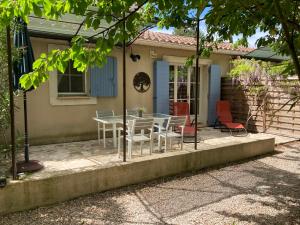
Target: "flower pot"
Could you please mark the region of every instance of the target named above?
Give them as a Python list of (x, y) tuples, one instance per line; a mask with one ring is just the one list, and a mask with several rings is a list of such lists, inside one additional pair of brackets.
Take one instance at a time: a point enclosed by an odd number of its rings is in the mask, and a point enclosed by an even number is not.
[(143, 116), (143, 111), (139, 110), (141, 111), (138, 111), (138, 116), (141, 117)]

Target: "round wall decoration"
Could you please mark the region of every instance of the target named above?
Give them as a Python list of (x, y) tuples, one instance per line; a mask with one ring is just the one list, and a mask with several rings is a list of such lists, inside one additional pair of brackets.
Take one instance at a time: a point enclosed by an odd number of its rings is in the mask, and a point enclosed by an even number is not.
[(133, 80), (133, 83), (134, 87), (138, 92), (143, 93), (145, 92), (150, 88), (151, 82), (150, 78), (148, 74), (144, 72), (140, 72), (136, 74)]

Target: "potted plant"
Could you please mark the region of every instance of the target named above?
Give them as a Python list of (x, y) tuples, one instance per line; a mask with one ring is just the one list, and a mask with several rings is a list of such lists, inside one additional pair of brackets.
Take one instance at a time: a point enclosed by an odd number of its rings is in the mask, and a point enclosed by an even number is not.
[(141, 117), (142, 117), (144, 112), (146, 112), (146, 109), (143, 107), (139, 107), (137, 111), (138, 111), (138, 116)]

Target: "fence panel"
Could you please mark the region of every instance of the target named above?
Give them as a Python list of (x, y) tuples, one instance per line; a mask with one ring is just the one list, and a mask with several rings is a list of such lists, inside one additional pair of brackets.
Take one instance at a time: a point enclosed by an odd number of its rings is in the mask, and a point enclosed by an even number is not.
[(221, 100), (230, 100), (232, 114), (234, 121), (246, 124), (249, 115), (252, 115), (247, 124), (247, 129), (252, 132), (261, 132), (272, 133), (291, 137), (300, 138), (300, 101), (290, 110), (292, 102), (287, 102), (292, 98), (287, 89), (296, 87), (295, 81), (287, 81), (284, 85), (280, 79), (274, 82), (268, 92), (268, 96), (264, 105), (262, 99), (258, 98), (247, 90), (247, 88), (243, 89), (240, 85), (227, 78), (222, 78), (221, 83)]

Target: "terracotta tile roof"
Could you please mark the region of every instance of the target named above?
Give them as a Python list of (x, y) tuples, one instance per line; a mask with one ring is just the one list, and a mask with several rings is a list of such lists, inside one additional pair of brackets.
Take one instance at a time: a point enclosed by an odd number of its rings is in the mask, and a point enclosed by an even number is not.
[[(146, 31), (138, 38), (144, 40), (148, 40), (156, 42), (161, 42), (185, 46), (189, 46), (191, 47), (196, 46), (196, 39), (192, 37), (181, 36), (163, 33), (160, 32)], [(223, 43), (218, 44), (218, 49), (245, 52), (250, 52), (254, 50), (254, 48), (252, 48), (241, 46), (234, 48), (233, 44), (225, 42)]]

